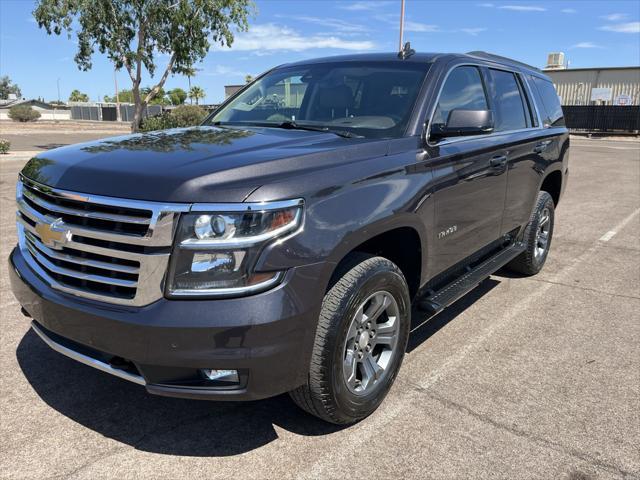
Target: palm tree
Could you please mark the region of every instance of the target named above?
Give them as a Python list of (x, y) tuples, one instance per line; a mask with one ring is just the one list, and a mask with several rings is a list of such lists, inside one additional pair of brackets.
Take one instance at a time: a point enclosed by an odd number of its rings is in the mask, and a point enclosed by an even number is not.
[(197, 86), (194, 86), (189, 89), (188, 97), (193, 101), (194, 99), (197, 106), (199, 102), (199, 99), (204, 99), (205, 97), (205, 92), (201, 87)]
[(74, 89), (71, 93), (69, 97), (69, 101), (74, 102), (87, 102), (89, 101), (89, 97), (87, 94), (83, 93), (76, 89)]
[(196, 74), (200, 69), (197, 69), (193, 67), (187, 67), (189, 68), (185, 68), (183, 74), (187, 76), (188, 80), (189, 92), (191, 89), (191, 78), (195, 76)]

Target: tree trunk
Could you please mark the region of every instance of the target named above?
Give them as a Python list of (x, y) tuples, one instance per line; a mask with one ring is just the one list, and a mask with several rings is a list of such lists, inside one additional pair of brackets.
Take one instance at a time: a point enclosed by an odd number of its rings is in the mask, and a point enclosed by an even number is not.
[(135, 105), (134, 110), (134, 115), (131, 127), (132, 133), (135, 133), (139, 131), (142, 118), (142, 114), (144, 109), (144, 105), (141, 103), (139, 103)]
[(139, 86), (134, 84), (132, 91), (134, 99), (134, 116), (131, 125), (131, 129), (132, 133), (138, 132), (140, 128), (140, 124), (142, 119), (142, 115), (145, 105), (140, 95)]

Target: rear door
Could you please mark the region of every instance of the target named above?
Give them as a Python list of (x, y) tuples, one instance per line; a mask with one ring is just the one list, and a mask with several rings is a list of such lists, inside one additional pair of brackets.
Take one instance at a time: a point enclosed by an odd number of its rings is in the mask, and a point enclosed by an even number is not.
[(507, 158), (507, 188), (503, 220), (499, 234), (504, 235), (515, 230), (528, 221), (538, 188), (541, 163), (537, 145), (546, 142), (540, 135), (539, 121), (532, 106), (526, 83), (520, 73), (513, 70), (497, 68), (488, 68), (487, 72), (495, 118), (494, 134), (502, 144), (504, 153)]
[(527, 124), (526, 128), (518, 128), (522, 125), (511, 121), (506, 125), (497, 125), (497, 130), (503, 130), (505, 147), (509, 152), (508, 159), (508, 182), (504, 217), (501, 231), (502, 235), (525, 225), (528, 221), (544, 176), (552, 164), (560, 160), (561, 140), (566, 133), (562, 111), (555, 89), (550, 81), (534, 75), (515, 72), (507, 72), (517, 81), (519, 96), (516, 92), (513, 81), (505, 72), (490, 69), (492, 94), (498, 104), (497, 108), (507, 115), (514, 115), (522, 104)]
[[(507, 181), (505, 153), (500, 143), (490, 134), (476, 136), (454, 137), (433, 141), (429, 139), (427, 148), (433, 175), (434, 227), (431, 237), (431, 248), (427, 249), (432, 274), (437, 274), (459, 262), (499, 238), (504, 208)], [(473, 65), (460, 65), (450, 71), (444, 82), (431, 119), (431, 126), (444, 123), (453, 109), (473, 110), (486, 110), (491, 108), (481, 67)]]

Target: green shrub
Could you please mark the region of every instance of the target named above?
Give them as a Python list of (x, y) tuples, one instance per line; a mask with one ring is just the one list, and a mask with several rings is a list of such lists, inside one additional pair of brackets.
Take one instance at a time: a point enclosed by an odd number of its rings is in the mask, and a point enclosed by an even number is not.
[(0, 139), (0, 154), (5, 154), (9, 152), (10, 147), (10, 143), (8, 140), (4, 139)]
[(168, 112), (161, 113), (163, 114), (144, 118), (141, 123), (140, 130), (144, 132), (149, 131), (162, 130), (171, 128), (175, 128), (175, 121)]
[(41, 116), (39, 112), (35, 110), (30, 106), (26, 105), (15, 105), (9, 109), (9, 116), (12, 120), (22, 122), (36, 121)]
[(144, 118), (142, 122), (140, 130), (145, 131), (163, 130), (165, 129), (186, 127), (198, 125), (203, 121), (207, 114), (207, 110), (195, 105), (181, 105), (170, 111), (155, 116)]
[(203, 121), (207, 114), (206, 110), (196, 105), (181, 105), (172, 110), (171, 114), (176, 120), (179, 126), (184, 127), (198, 125)]

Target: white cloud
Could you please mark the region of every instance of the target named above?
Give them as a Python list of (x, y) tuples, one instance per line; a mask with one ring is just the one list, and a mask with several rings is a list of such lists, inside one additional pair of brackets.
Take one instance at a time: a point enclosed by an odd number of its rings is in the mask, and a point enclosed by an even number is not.
[(345, 5), (341, 5), (339, 8), (346, 10), (353, 11), (364, 11), (371, 10), (382, 7), (393, 3), (389, 1), (369, 0), (370, 1), (358, 1)]
[(305, 36), (290, 28), (270, 23), (252, 26), (250, 30), (237, 35), (231, 49), (223, 49), (222, 51), (230, 50), (237, 51), (254, 51), (258, 54), (263, 54), (267, 51), (302, 51), (310, 49), (336, 49), (360, 51), (374, 49), (374, 42), (368, 41), (346, 40), (337, 36), (321, 36), (315, 35)]
[[(491, 8), (496, 8), (504, 10), (518, 11), (523, 12), (542, 12), (548, 10), (544, 7), (532, 5), (498, 5), (491, 3), (482, 3), (477, 5), (480, 7)], [(564, 12), (567, 13), (572, 13), (576, 11), (572, 9), (564, 9), (572, 12)]]
[(478, 36), (477, 35), (482, 32), (487, 31), (487, 28), (462, 28), (458, 31), (474, 36)]
[(623, 23), (607, 25), (603, 26), (598, 29), (602, 30), (609, 31), (620, 33), (640, 33), (640, 22), (631, 22), (627, 23)]
[(238, 77), (242, 77), (246, 76), (249, 72), (238, 70), (232, 67), (223, 65), (216, 65), (212, 68), (206, 68), (202, 69), (202, 74), (206, 76), (217, 76)]
[(437, 25), (427, 24), (411, 21), (405, 21), (404, 26), (404, 30), (407, 32), (437, 32), (441, 30)]
[(526, 12), (541, 12), (546, 11), (546, 8), (538, 6), (524, 5), (503, 5), (498, 7), (499, 9), (515, 11)]
[(621, 21), (627, 18), (628, 16), (627, 14), (621, 13), (613, 13), (611, 14), (606, 15), (599, 17), (612, 22), (618, 21)]
[(580, 48), (585, 49), (598, 49), (605, 48), (592, 42), (586, 42), (580, 42), (570, 47), (572, 49)]
[(357, 24), (334, 18), (307, 16), (276, 15), (276, 17), (283, 18), (287, 18), (298, 21), (310, 23), (318, 25), (343, 33), (360, 33), (370, 31), (367, 27)]
[(577, 10), (576, 10), (572, 8), (566, 8), (561, 10), (562, 13), (571, 14), (577, 13)]

